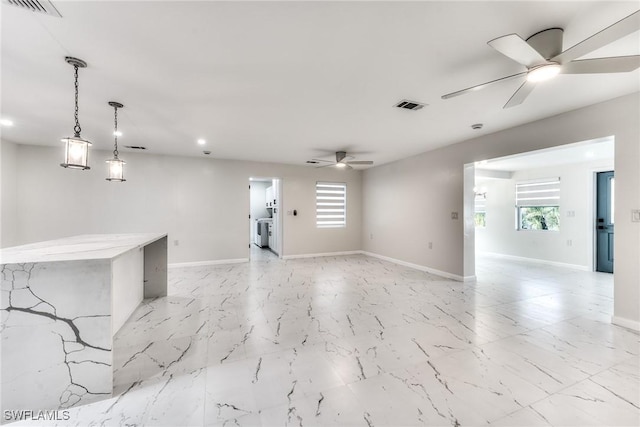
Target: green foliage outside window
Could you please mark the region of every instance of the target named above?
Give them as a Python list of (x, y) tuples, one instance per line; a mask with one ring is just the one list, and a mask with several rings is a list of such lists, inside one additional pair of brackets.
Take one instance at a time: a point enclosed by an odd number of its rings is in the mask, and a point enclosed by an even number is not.
[(540, 230), (559, 231), (559, 225), (560, 215), (558, 206), (534, 206), (530, 207), (518, 207), (519, 219), (519, 229), (524, 230)]

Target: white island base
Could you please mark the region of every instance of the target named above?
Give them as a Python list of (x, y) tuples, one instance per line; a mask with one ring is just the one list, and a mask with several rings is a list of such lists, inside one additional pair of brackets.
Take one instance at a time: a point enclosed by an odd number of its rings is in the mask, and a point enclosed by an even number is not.
[(123, 234), (119, 235), (85, 235), (4, 249), (0, 250), (1, 276), (1, 337), (0, 360), (1, 410), (36, 410), (61, 409), (110, 397), (113, 389), (113, 337), (144, 298), (167, 296), (167, 234)]

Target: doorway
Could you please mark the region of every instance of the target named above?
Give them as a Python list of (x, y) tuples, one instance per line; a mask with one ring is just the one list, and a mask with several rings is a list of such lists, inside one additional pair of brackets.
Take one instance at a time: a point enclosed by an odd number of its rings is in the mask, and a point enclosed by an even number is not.
[(281, 255), (281, 247), (282, 225), (280, 209), (281, 199), (281, 180), (277, 178), (263, 178), (251, 177), (249, 181), (249, 196), (250, 202), (249, 225), (249, 260), (265, 260), (277, 258)]
[(601, 172), (596, 174), (596, 228), (595, 232), (596, 238), (596, 271), (608, 273), (613, 273), (614, 247), (614, 203), (615, 177), (613, 171)]
[[(476, 268), (475, 254), (497, 256), (503, 259), (535, 261), (542, 263), (588, 271), (613, 271), (613, 211), (615, 180), (611, 180), (613, 172), (605, 179), (603, 174), (601, 179), (610, 191), (602, 196), (605, 213), (601, 214), (596, 212), (598, 172), (613, 171), (615, 143), (614, 137), (610, 136), (517, 155), (485, 160), (465, 165), (464, 172), (464, 213), (465, 222), (464, 277), (474, 278)], [(539, 230), (520, 227), (515, 191), (518, 183), (536, 183), (552, 179), (560, 181), (560, 188), (554, 189), (555, 193), (547, 195), (532, 187), (529, 197), (544, 195), (545, 200), (557, 202), (547, 213), (557, 219), (558, 226), (556, 230)], [(604, 262), (610, 264), (608, 269), (597, 266), (598, 245)], [(549, 218), (545, 217), (545, 222), (549, 225)], [(596, 242), (599, 236), (603, 243)], [(598, 231), (597, 226), (605, 227)]]

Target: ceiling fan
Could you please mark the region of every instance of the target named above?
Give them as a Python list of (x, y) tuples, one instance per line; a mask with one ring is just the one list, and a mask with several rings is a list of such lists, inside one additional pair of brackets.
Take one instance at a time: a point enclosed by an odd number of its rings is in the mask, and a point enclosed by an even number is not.
[(562, 52), (563, 36), (563, 28), (552, 28), (541, 31), (529, 37), (526, 41), (516, 34), (509, 34), (492, 40), (487, 43), (502, 54), (525, 66), (527, 70), (519, 73), (504, 77), (444, 95), (441, 99), (447, 99), (482, 89), (489, 85), (518, 78), (526, 77), (525, 81), (516, 91), (508, 101), (503, 108), (508, 108), (521, 104), (536, 86), (540, 82), (551, 78), (560, 73), (569, 74), (615, 73), (632, 71), (640, 67), (640, 55), (574, 60), (640, 29), (640, 10), (639, 10), (566, 50)]
[(371, 165), (375, 162), (366, 160), (362, 161), (350, 160), (355, 158), (353, 156), (348, 154), (344, 151), (337, 151), (335, 154), (335, 162), (333, 161), (321, 159), (312, 159), (313, 162), (317, 162), (330, 163), (319, 167), (326, 167), (335, 165), (336, 167), (343, 168), (348, 168), (352, 169), (352, 165), (361, 166), (367, 165)]

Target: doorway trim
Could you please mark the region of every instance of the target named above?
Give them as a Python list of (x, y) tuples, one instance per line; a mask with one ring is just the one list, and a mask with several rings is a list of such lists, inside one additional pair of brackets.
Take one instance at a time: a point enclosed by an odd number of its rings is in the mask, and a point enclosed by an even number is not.
[(283, 249), (284, 245), (283, 238), (284, 234), (283, 215), (283, 179), (279, 177), (259, 176), (255, 176), (251, 175), (248, 180), (249, 182), (249, 235), (248, 256), (248, 260), (251, 261), (251, 250), (254, 244), (252, 237), (255, 218), (251, 217), (251, 186), (253, 183), (260, 182), (266, 183), (271, 182), (271, 186), (275, 185), (272, 181), (276, 181), (278, 200), (278, 206), (274, 207), (275, 213), (272, 213), (272, 216), (277, 223), (276, 234), (276, 248), (277, 252), (272, 251), (279, 259), (283, 259)]

